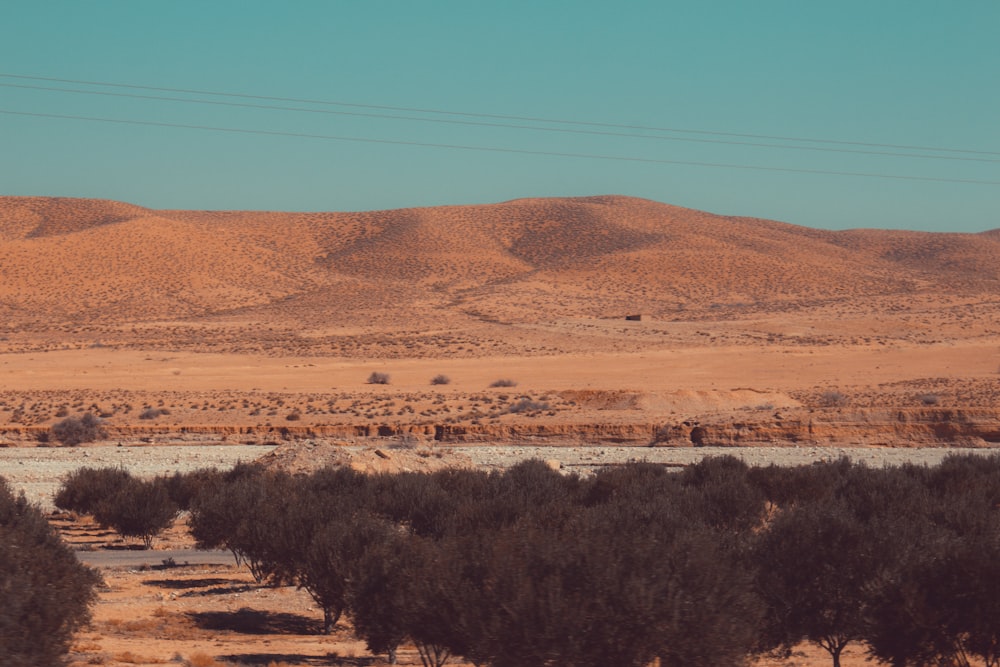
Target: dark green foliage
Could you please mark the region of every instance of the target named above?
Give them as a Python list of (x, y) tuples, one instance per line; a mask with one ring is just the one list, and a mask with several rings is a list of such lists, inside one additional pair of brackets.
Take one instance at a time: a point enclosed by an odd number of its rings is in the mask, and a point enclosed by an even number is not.
[(133, 478), (125, 468), (115, 467), (92, 468), (84, 467), (71, 472), (64, 478), (53, 502), (58, 508), (83, 514), (93, 514), (98, 505), (114, 495)]
[(441, 537), (449, 530), (457, 505), (455, 496), (448, 493), (440, 485), (436, 476), (417, 473), (401, 473), (389, 475), (380, 475), (372, 479), (374, 505), (373, 510), (398, 524), (405, 526), (414, 533), (425, 536)]
[(604, 503), (627, 494), (642, 495), (644, 490), (662, 488), (667, 484), (674, 484), (676, 475), (670, 475), (666, 467), (651, 463), (638, 462), (619, 467), (608, 467), (583, 484), (581, 500), (587, 506)]
[(1000, 665), (1000, 565), (1000, 458), (952, 458), (937, 468), (871, 469), (845, 459), (798, 468), (749, 468), (734, 457), (719, 457), (674, 472), (646, 463), (608, 469), (589, 479), (557, 473), (539, 461), (528, 461), (501, 473), (463, 470), (367, 477), (343, 468), (295, 478), (244, 465), (193, 492), (191, 527), (201, 546), (227, 546), (262, 580), (292, 582), (307, 590), (324, 613), (327, 631), (344, 612), (372, 651), (393, 655), (403, 642), (416, 646), (425, 667), (439, 667), (450, 656), (493, 667), (632, 665), (741, 665), (752, 655), (812, 640), (830, 652), (835, 664), (847, 642), (866, 641), (872, 656), (894, 665)]
[(27, 503), (23, 495), (15, 498), (4, 480), (0, 477), (0, 590), (2, 597), (0, 608), (0, 663), (6, 667), (54, 667), (63, 664), (74, 631), (89, 620), (89, 606), (96, 600), (95, 587), (100, 584), (100, 577), (95, 571), (80, 564), (71, 550), (65, 546), (37, 508)]
[(181, 509), (171, 496), (171, 487), (179, 491), (180, 485), (176, 479), (159, 478), (149, 481), (135, 479), (125, 468), (106, 467), (102, 468), (80, 468), (65, 477), (55, 498), (55, 504), (59, 508), (91, 515), (103, 526), (111, 527), (123, 537), (140, 537), (148, 549), (153, 537), (171, 525)]
[(92, 515), (101, 525), (113, 528), (121, 536), (127, 538), (141, 538), (146, 548), (150, 548), (153, 538), (172, 524), (180, 510), (171, 498), (166, 483), (162, 478), (146, 481), (132, 478), (128, 481), (112, 495), (97, 504)]
[(237, 563), (247, 565), (256, 580), (260, 582), (279, 573), (280, 568), (273, 556), (275, 550), (283, 548), (282, 544), (274, 542), (267, 528), (281, 523), (276, 508), (282, 506), (292, 485), (285, 476), (265, 472), (259, 467), (241, 464), (224, 477), (220, 484), (197, 495), (191, 503), (189, 525), (199, 549), (226, 548), (232, 552)]
[(897, 468), (874, 469), (859, 465), (854, 465), (849, 473), (843, 476), (835, 491), (835, 497), (841, 500), (860, 521), (871, 524), (884, 516), (902, 516), (919, 517), (930, 510), (931, 497), (925, 485), (904, 470)]
[(867, 592), (879, 576), (879, 557), (867, 528), (843, 503), (805, 505), (779, 515), (760, 537), (754, 553), (760, 593), (768, 604), (771, 623), (767, 639), (790, 648), (804, 639), (815, 643), (830, 653), (835, 667), (839, 666), (840, 654), (849, 643), (865, 638), (864, 610)]
[(420, 539), (400, 534), (389, 522), (369, 518), (355, 522), (342, 538), (347, 548), (342, 556), (350, 571), (348, 586), (349, 604), (356, 635), (365, 640), (369, 651), (388, 654), (390, 664), (395, 664), (397, 647), (407, 638), (407, 614), (412, 596), (410, 586), (414, 579), (429, 574), (421, 561), (421, 551), (413, 546)]
[(832, 462), (820, 462), (805, 466), (790, 467), (773, 465), (751, 468), (747, 473), (750, 481), (761, 490), (767, 500), (781, 507), (788, 507), (801, 503), (815, 502), (832, 497), (836, 489), (842, 485), (845, 477), (851, 473), (854, 465), (846, 456)]
[(222, 473), (215, 469), (204, 468), (186, 473), (176, 472), (170, 476), (162, 478), (171, 499), (181, 511), (189, 510), (194, 500), (201, 494), (220, 485), (224, 478)]
[(872, 592), (867, 619), (867, 639), (871, 656), (893, 665), (942, 664), (964, 666), (979, 664), (995, 667), (1000, 664), (1000, 517), (993, 498), (997, 458), (981, 459), (950, 458), (923, 476), (933, 493), (930, 509), (920, 513), (894, 513), (879, 527), (880, 549), (889, 561), (879, 584)]
[(747, 531), (762, 523), (765, 507), (765, 497), (761, 490), (750, 482), (749, 467), (742, 461), (732, 456), (709, 457), (696, 464), (685, 468), (680, 475), (680, 485), (697, 493), (692, 502), (691, 511), (697, 513), (706, 523), (717, 528), (740, 532)]
[(88, 412), (79, 417), (69, 416), (52, 425), (50, 431), (51, 437), (67, 446), (73, 446), (106, 438), (107, 434), (102, 424), (102, 420), (93, 414)]
[[(522, 522), (504, 529), (487, 545), (465, 544), (486, 552), (468, 557), (466, 567), (474, 571), (478, 560), (485, 558), (486, 591), (474, 592), (467, 607), (458, 599), (458, 618), (474, 618), (476, 633), (455, 642), (454, 651), (499, 667), (568, 664), (584, 667), (604, 665), (641, 666), (660, 656), (664, 664), (704, 665), (737, 664), (749, 653), (760, 612), (749, 577), (711, 528), (685, 519), (666, 504), (638, 519), (626, 505), (611, 505), (580, 513), (560, 528)], [(474, 588), (458, 584), (459, 591)]]

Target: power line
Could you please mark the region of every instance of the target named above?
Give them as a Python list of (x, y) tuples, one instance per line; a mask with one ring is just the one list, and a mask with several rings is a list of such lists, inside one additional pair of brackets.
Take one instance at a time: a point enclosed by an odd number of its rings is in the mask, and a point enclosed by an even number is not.
[(231, 133), (378, 144), (398, 145), (418, 147), (513, 154), (617, 161), (654, 164), (677, 165), (776, 172), (875, 178), (896, 180), (987, 185), (1000, 185), (1000, 181), (973, 180), (875, 173), (776, 167), (707, 162), (671, 160), (596, 154), (544, 151), (496, 147), (380, 139), (371, 138), (234, 128), (149, 121), (16, 111), (0, 108), (0, 113), (20, 116), (55, 119), (75, 120), (139, 126), (163, 127)]
[(22, 75), (0, 72), (0, 77), (25, 80), (42, 81), (141, 90), (214, 96), (241, 99), (261, 100), (356, 108), (420, 113), (530, 122), (538, 122), (562, 125), (689, 134), (783, 141), (893, 149), (1000, 156), (1000, 152), (992, 151), (867, 142), (733, 132), (598, 122), (511, 115), (455, 111), (442, 109), (351, 103), (342, 101), (258, 95), (179, 88), (159, 87), (86, 80)]
[(364, 112), (337, 111), (326, 109), (318, 109), (214, 100), (209, 100), (153, 95), (72, 89), (20, 84), (0, 83), (3, 87), (157, 101), (167, 101), (197, 104), (344, 116), (387, 119), (458, 125), (514, 129), (582, 135), (604, 136), (682, 142), (770, 148), (788, 150), (827, 152), (954, 161), (998, 163), (1000, 159), (949, 155), (938, 155), (810, 146), (802, 146), (716, 139), (705, 139), (578, 129), (542, 127), (518, 124), (420, 117)]

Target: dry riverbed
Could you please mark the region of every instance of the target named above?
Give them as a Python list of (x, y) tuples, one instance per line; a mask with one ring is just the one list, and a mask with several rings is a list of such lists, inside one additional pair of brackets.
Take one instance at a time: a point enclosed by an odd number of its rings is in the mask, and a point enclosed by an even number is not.
[[(557, 447), (505, 446), (438, 447), (442, 451), (466, 457), (475, 465), (489, 469), (505, 468), (524, 460), (539, 459), (558, 463), (563, 470), (586, 473), (607, 465), (618, 465), (632, 461), (641, 461), (678, 466), (688, 465), (708, 456), (733, 455), (752, 465), (805, 465), (846, 456), (857, 462), (876, 467), (906, 463), (933, 465), (949, 454), (972, 453), (987, 455), (999, 451), (995, 449), (937, 448), (731, 447), (626, 447), (604, 446)], [(238, 462), (253, 461), (276, 448), (272, 445), (101, 446), (92, 445), (75, 448), (0, 448), (0, 474), (17, 490), (23, 490), (29, 499), (47, 509), (52, 509), (52, 499), (61, 479), (68, 473), (83, 466), (97, 467), (120, 466), (141, 477), (192, 471), (199, 468), (230, 468)], [(370, 447), (360, 446), (338, 446), (354, 454)]]

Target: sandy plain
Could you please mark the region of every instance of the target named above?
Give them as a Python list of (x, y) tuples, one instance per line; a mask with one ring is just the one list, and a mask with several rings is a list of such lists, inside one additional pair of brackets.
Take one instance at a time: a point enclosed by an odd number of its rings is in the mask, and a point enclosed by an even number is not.
[[(73, 450), (82, 465), (99, 451), (219, 446), (232, 458), (281, 446), (364, 448), (397, 444), (441, 450), (548, 447), (546, 459), (606, 450), (628, 459), (700, 447), (763, 447), (805, 451), (813, 459), (849, 448), (860, 458), (891, 448), (1000, 446), (1000, 233), (936, 234), (874, 230), (822, 231), (771, 221), (715, 215), (643, 200), (612, 196), (505, 202), (501, 204), (353, 213), (156, 211), (121, 202), (35, 197), (0, 197), (0, 448), (54, 446), (46, 437), (53, 422), (89, 411), (104, 418), (107, 440)], [(316, 637), (308, 601), (293, 591), (256, 588), (234, 569), (195, 566), (165, 570), (110, 570), (93, 626), (77, 643), (79, 661), (88, 664), (156, 664), (195, 654), (256, 664), (367, 664), (367, 653), (345, 632), (332, 639)], [(113, 537), (75, 524), (76, 539), (113, 542)], [(788, 664), (825, 664), (822, 655), (808, 653)], [(16, 460), (4, 456), (0, 474), (13, 474)], [(389, 384), (370, 384), (373, 371), (389, 375)]]

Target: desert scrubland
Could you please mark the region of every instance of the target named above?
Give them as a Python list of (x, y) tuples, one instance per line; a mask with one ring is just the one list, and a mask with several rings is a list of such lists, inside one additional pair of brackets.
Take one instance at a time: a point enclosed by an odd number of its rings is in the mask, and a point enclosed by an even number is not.
[[(0, 448), (1, 471), (46, 504), (55, 483), (54, 474), (21, 469), (35, 448), (60, 446), (51, 428), (63, 419), (91, 414), (101, 420), (102, 438), (64, 451), (80, 463), (126, 457), (137, 463), (163, 455), (162, 470), (270, 456), (294, 472), (326, 459), (368, 470), (414, 469), (428, 459), (466, 466), (508, 466), (511, 451), (557, 461), (563, 468), (638, 460), (670, 462), (669, 451), (742, 447), (827, 461), (846, 451), (859, 461), (904, 448), (986, 449), (1000, 445), (1000, 233), (942, 234), (875, 230), (825, 231), (765, 220), (720, 216), (639, 199), (609, 196), (357, 213), (159, 211), (114, 201), (0, 196)], [(371, 655), (347, 629), (332, 637), (315, 636), (315, 610), (302, 590), (257, 586), (244, 570), (222, 563), (167, 570), (110, 567), (93, 623), (77, 640), (75, 651), (108, 665), (162, 664), (176, 658), (258, 663), (370, 665)], [(114, 535), (82, 519), (64, 519), (63, 533), (83, 548), (123, 547)], [(157, 566), (156, 550), (194, 545), (180, 524), (156, 544), (148, 565)], [(826, 665), (827, 654), (806, 648), (793, 664)], [(208, 446), (227, 449), (215, 457), (174, 453)], [(864, 654), (851, 648), (843, 665), (862, 665)]]
[[(155, 211), (117, 202), (46, 198), (0, 198), (0, 443), (31, 446), (62, 415), (91, 411), (103, 417), (112, 442), (264, 442), (313, 437), (347, 441), (381, 436), (414, 437), (443, 445), (474, 442), (550, 444), (984, 446), (1000, 442), (997, 409), (1000, 362), (1000, 234), (926, 234), (875, 230), (821, 231), (771, 221), (720, 216), (624, 197), (511, 201), (503, 204), (354, 213), (298, 213)], [(373, 372), (387, 375), (389, 384), (368, 384)]]

